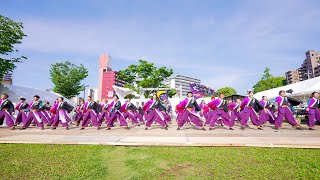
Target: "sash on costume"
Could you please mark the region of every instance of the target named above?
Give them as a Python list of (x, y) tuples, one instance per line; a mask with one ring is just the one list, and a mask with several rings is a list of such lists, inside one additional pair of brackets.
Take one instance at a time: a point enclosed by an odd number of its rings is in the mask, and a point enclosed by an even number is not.
[(37, 113), (33, 111), (32, 113), (33, 113), (36, 119), (39, 123), (42, 123), (42, 121), (40, 117)]
[(166, 120), (165, 119), (162, 113), (160, 112), (156, 109), (155, 110), (162, 120)]
[(62, 123), (67, 123), (67, 120), (66, 119), (64, 110), (59, 110), (59, 117)]
[(318, 101), (319, 100), (315, 100), (313, 97), (314, 101), (313, 104), (310, 105), (311, 108), (313, 108), (313, 107)]
[(246, 106), (247, 108), (251, 102), (253, 99), (254, 98), (249, 98), (249, 100)]
[(220, 103), (215, 107), (219, 108), (221, 104), (222, 104), (224, 100), (219, 99), (220, 101)]
[(14, 117), (6, 110), (4, 110), (10, 117), (12, 120), (13, 121), (15, 121)]
[(270, 115), (273, 120), (275, 120), (275, 119), (271, 113), (269, 109), (267, 109), (268, 114)]
[(201, 116), (195, 113), (190, 110), (188, 110), (191, 114), (199, 118), (201, 118)]

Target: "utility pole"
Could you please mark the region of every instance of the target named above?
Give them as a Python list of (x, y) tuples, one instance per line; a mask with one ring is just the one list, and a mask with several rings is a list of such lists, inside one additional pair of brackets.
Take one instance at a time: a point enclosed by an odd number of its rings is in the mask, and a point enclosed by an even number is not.
[(313, 73), (310, 73), (309, 69), (307, 69), (307, 73), (304, 74), (308, 76), (308, 79), (310, 79), (310, 75)]

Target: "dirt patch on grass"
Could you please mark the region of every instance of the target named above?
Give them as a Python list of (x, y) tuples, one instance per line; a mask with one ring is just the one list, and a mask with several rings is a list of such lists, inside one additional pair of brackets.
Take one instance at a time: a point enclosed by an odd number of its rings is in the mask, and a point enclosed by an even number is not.
[(187, 164), (177, 164), (164, 171), (165, 172), (161, 173), (161, 177), (170, 177), (174, 176), (175, 178), (179, 178), (189, 175), (187, 174), (191, 172), (188, 172), (188, 169), (192, 168), (194, 166), (190, 163), (185, 163)]

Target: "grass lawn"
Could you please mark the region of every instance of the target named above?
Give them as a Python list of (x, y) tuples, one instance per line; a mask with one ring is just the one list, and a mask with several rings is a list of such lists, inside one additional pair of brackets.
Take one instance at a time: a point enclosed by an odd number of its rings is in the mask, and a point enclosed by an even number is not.
[(87, 145), (43, 145), (21, 144), (0, 144), (0, 179), (320, 179), (320, 149), (300, 149), (278, 148), (246, 148), (202, 147), (133, 147), (111, 146)]

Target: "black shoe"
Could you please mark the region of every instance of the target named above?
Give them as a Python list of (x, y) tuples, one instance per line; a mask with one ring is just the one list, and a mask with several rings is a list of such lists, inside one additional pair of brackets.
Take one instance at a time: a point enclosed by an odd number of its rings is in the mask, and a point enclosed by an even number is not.
[(79, 130), (84, 130), (86, 128), (83, 127)]
[(309, 130), (316, 130), (314, 129), (310, 127), (309, 126)]
[(146, 130), (148, 130), (147, 126), (145, 129)]
[(214, 128), (210, 127), (209, 130), (214, 130)]
[(111, 130), (111, 128), (109, 127), (105, 130)]
[(280, 130), (279, 127), (275, 127), (275, 130)]
[(262, 127), (258, 127), (258, 130), (263, 130), (263, 128)]
[(19, 130), (26, 130), (26, 127), (23, 127)]
[(137, 126), (140, 127), (140, 124), (138, 122)]
[(178, 127), (177, 130), (180, 130), (180, 127)]
[(230, 130), (234, 130), (231, 126), (229, 129)]
[(168, 126), (167, 127), (166, 125), (165, 130), (168, 130)]
[(202, 126), (201, 130), (205, 131), (207, 130), (203, 127)]
[(51, 130), (55, 130), (56, 128), (57, 127), (52, 127)]

